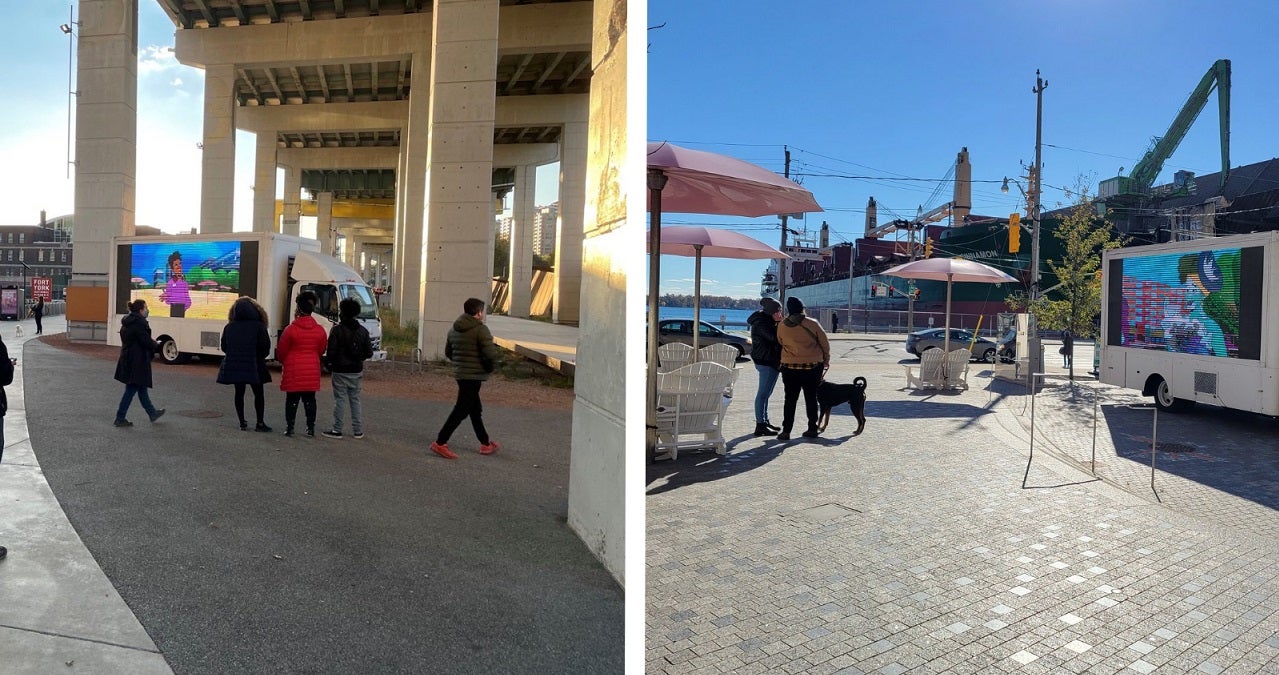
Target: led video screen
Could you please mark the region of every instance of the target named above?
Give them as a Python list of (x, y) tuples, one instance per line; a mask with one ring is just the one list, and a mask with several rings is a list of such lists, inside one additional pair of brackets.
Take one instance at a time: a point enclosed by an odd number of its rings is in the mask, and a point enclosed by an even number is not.
[(142, 243), (122, 247), (118, 254), (117, 273), (123, 277), (117, 287), (117, 313), (127, 313), (127, 303), (133, 299), (144, 299), (152, 316), (225, 320), (234, 301), (243, 294), (254, 295), (255, 289), (245, 288), (241, 276), (242, 243), (238, 241), (214, 241), (210, 242), (156, 243)]
[(1261, 248), (1230, 248), (1123, 258), (1120, 264), (1122, 297), (1114, 298), (1115, 284), (1111, 288), (1112, 323), (1115, 317), (1113, 310), (1118, 309), (1118, 326), (1112, 325), (1110, 344), (1141, 349), (1230, 358), (1259, 358)]

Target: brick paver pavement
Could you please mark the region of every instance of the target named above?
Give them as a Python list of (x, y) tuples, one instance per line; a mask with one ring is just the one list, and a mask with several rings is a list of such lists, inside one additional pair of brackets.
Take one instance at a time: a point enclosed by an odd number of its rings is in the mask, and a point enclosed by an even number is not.
[[(751, 436), (756, 372), (744, 362), (726, 423), (732, 453), (684, 452), (678, 460), (650, 464), (647, 504), (647, 671), (651, 673), (1069, 673), (1279, 673), (1279, 564), (1276, 443), (1272, 420), (1220, 411), (1160, 417), (1158, 458), (1155, 495), (1149, 488), (1150, 413), (1135, 394), (1106, 387), (1101, 407), (1097, 480), (1087, 470), (1092, 447), (1092, 403), (1088, 384), (1046, 387), (1035, 401), (1036, 458), (1026, 478), (1030, 401), (1023, 388), (989, 379), (989, 369), (975, 364), (967, 392), (921, 394), (905, 391), (901, 365), (859, 365), (850, 355), (835, 364), (828, 379), (845, 383), (862, 374), (870, 381), (866, 433), (851, 438), (855, 422), (842, 407), (822, 440), (785, 442)], [(770, 405), (774, 422), (781, 418), (781, 385)]]

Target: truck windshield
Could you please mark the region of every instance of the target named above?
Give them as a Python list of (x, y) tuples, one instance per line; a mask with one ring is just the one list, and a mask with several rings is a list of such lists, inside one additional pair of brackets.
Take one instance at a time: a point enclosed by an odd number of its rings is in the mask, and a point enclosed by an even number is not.
[(336, 323), (339, 319), (339, 303), (342, 299), (351, 298), (360, 303), (361, 309), (358, 319), (378, 319), (377, 308), (370, 290), (367, 286), (355, 284), (342, 284), (337, 286), (328, 284), (304, 284), (301, 291), (310, 291), (316, 294), (318, 300), (316, 305), (315, 312)]
[(378, 318), (377, 306), (371, 291), (368, 286), (353, 284), (343, 284), (340, 288), (342, 298), (350, 298), (355, 300), (360, 303), (361, 307), (359, 318), (363, 320), (373, 320)]

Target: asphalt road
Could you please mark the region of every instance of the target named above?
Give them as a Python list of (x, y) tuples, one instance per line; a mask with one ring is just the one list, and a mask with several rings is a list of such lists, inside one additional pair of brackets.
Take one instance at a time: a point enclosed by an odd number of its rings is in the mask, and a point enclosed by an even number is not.
[[(79, 535), (177, 673), (280, 672), (593, 673), (621, 671), (624, 594), (565, 524), (571, 416), (568, 412), (485, 407), (486, 423), (505, 449), (493, 458), (466, 451), (458, 461), (443, 460), (423, 451), (450, 407), (447, 403), (364, 397), (366, 440), (284, 439), (282, 392), (267, 388), (267, 419), (278, 433), (239, 432), (228, 387), (215, 384), (208, 368), (157, 368), (153, 400), (169, 413), (153, 426), (134, 403), (134, 429), (115, 429), (111, 424), (121, 387), (111, 379), (114, 363), (79, 357), (33, 341), (25, 349), (27, 411), (31, 437), (44, 473)], [(459, 451), (478, 444), (466, 425), (450, 443)], [(331, 418), (331, 393), (319, 393), (319, 429)]]

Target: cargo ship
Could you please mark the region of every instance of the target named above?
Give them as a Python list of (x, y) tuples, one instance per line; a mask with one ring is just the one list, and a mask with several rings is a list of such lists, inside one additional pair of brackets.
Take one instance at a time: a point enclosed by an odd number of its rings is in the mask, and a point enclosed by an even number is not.
[[(990, 316), (1008, 311), (1007, 299), (1014, 294), (1025, 295), (1029, 287), (1030, 235), (1022, 231), (1020, 252), (1010, 253), (1009, 217), (1001, 218), (971, 214), (971, 170), (966, 147), (956, 155), (954, 200), (909, 220), (898, 219), (882, 224), (878, 223), (876, 202), (872, 196), (867, 206), (865, 235), (851, 243), (829, 245), (829, 225), (823, 223), (818, 241), (802, 241), (787, 251), (793, 255), (785, 266), (784, 294), (801, 298), (807, 308), (851, 311), (854, 323), (860, 313), (892, 312), (944, 313), (946, 294), (946, 282), (921, 280), (915, 281), (884, 275), (884, 271), (899, 264), (923, 257), (960, 257), (981, 262), (1009, 273), (1021, 282), (997, 285), (958, 283), (952, 287), (952, 315)], [(1059, 218), (1049, 213), (1041, 218), (1040, 261), (1061, 257), (1060, 245), (1053, 234)], [(777, 297), (781, 280), (781, 266), (775, 260), (765, 272), (761, 284), (761, 296)], [(1048, 288), (1057, 283), (1046, 266), (1041, 264), (1041, 287)]]

